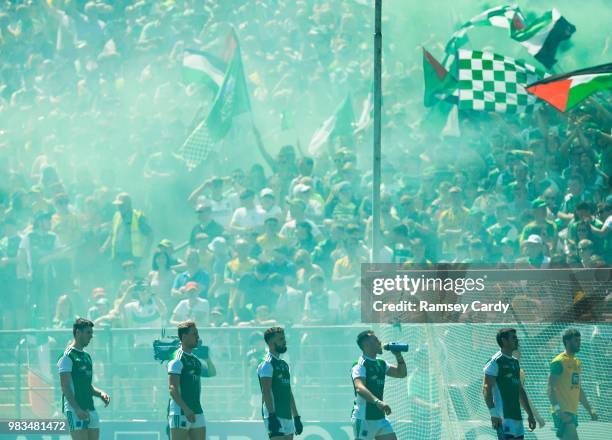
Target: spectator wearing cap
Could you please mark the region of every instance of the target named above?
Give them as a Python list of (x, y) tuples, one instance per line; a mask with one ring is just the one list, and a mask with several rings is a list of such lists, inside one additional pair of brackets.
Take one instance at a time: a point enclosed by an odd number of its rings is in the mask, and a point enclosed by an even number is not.
[(195, 210), (197, 214), (198, 222), (192, 229), (190, 234), (189, 243), (192, 248), (195, 244), (195, 240), (198, 233), (204, 233), (211, 239), (224, 235), (224, 230), (223, 226), (212, 218), (212, 208), (210, 204), (206, 204), (206, 202), (202, 202), (197, 206)]
[(175, 250), (174, 244), (170, 239), (164, 238), (157, 244), (158, 251), (164, 252), (167, 255), (170, 266), (176, 270), (184, 269), (184, 263), (179, 259), (174, 256)]
[(3, 305), (1, 315), (3, 329), (13, 329), (27, 320), (27, 295), (23, 294), (25, 285), (25, 281), (18, 276), (18, 255), (21, 241), (21, 237), (18, 231), (16, 222), (13, 217), (6, 217), (0, 230), (0, 283), (3, 293)]
[(111, 232), (106, 242), (102, 247), (103, 252), (110, 246), (111, 258), (115, 263), (115, 267), (120, 266), (121, 263), (127, 260), (132, 260), (138, 266), (143, 257), (148, 254), (153, 242), (153, 232), (142, 212), (133, 208), (132, 203), (132, 199), (128, 193), (122, 192), (117, 195), (113, 203), (117, 208), (112, 220), (111, 228)]
[(469, 211), (463, 204), (462, 189), (456, 186), (449, 189), (449, 198), (450, 204), (449, 208), (442, 212), (438, 226), (438, 236), (441, 241), (442, 251), (443, 255), (453, 255), (455, 247), (458, 243), (461, 236), (465, 232)]
[(256, 230), (262, 227), (264, 222), (264, 214), (261, 209), (255, 206), (254, 199), (254, 192), (248, 189), (244, 189), (240, 194), (240, 202), (242, 206), (238, 208), (234, 211), (230, 225), (230, 230), (236, 233), (245, 233), (251, 230)]
[(274, 191), (270, 188), (263, 188), (259, 194), (259, 208), (261, 212), (263, 212), (266, 219), (272, 216), (276, 217), (279, 220), (282, 216), (282, 211), (280, 207), (276, 204), (276, 199)]
[(279, 234), (289, 239), (291, 243), (296, 243), (296, 232), (297, 224), (301, 222), (308, 222), (311, 226), (313, 235), (316, 241), (321, 240), (321, 232), (317, 225), (310, 219), (306, 216), (306, 204), (302, 199), (293, 198), (288, 201), (289, 207), (289, 218), (282, 227)]
[(196, 201), (196, 206), (202, 204), (206, 206), (210, 206), (211, 211), (210, 215), (212, 219), (225, 228), (228, 227), (234, 211), (240, 204), (238, 197), (235, 193), (225, 193), (225, 181), (223, 177), (215, 176), (207, 180), (192, 192), (188, 201)]
[(210, 309), (209, 302), (205, 299), (201, 297), (201, 288), (197, 282), (194, 281), (190, 281), (185, 284), (183, 291), (185, 296), (187, 297), (179, 302), (173, 311), (170, 324), (175, 326), (182, 322), (189, 320), (195, 321), (198, 327), (204, 327), (210, 325)]
[(19, 245), (18, 258), (18, 274), (29, 282), (30, 288), (30, 302), (39, 306), (39, 313), (48, 323), (52, 313), (51, 307), (56, 301), (57, 295), (55, 287), (55, 281), (53, 268), (54, 260), (60, 257), (61, 246), (57, 235), (51, 231), (51, 213), (40, 212), (33, 218), (32, 230), (23, 237)]
[(198, 285), (198, 290), (205, 299), (208, 295), (208, 290), (210, 286), (210, 275), (200, 267), (200, 260), (197, 249), (189, 249), (186, 254), (186, 270), (176, 276), (172, 289), (172, 294), (175, 298), (179, 298), (187, 292), (185, 286), (190, 282), (196, 282)]
[(516, 262), (517, 265), (526, 265), (533, 268), (546, 268), (550, 266), (551, 258), (545, 254), (546, 247), (542, 238), (536, 234), (532, 234), (522, 243), (522, 247), (524, 254), (524, 256), (517, 259)]
[(289, 240), (285, 237), (279, 234), (279, 219), (274, 215), (266, 217), (264, 224), (263, 233), (257, 237), (257, 242), (263, 252), (263, 258), (270, 259), (273, 249), (280, 247), (289, 245)]
[(198, 251), (198, 253), (200, 260), (200, 267), (208, 273), (212, 273), (213, 267), (214, 257), (213, 253), (209, 248), (211, 241), (209, 237), (206, 233), (198, 233), (195, 237), (195, 242), (192, 248)]
[(521, 242), (525, 241), (530, 236), (535, 234), (541, 237), (551, 252), (556, 249), (557, 241), (557, 227), (555, 223), (547, 219), (547, 202), (540, 198), (536, 198), (532, 203), (532, 214), (533, 220), (526, 225), (525, 226), (521, 234)]
[(314, 193), (311, 184), (300, 182), (293, 187), (292, 193), (293, 197), (303, 200), (306, 206), (306, 214), (312, 218), (318, 219), (323, 218), (324, 202), (320, 196)]

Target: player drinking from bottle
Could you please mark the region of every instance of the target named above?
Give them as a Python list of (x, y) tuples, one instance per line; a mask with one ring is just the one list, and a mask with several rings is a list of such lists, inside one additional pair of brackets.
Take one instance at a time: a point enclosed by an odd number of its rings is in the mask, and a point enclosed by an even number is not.
[(264, 339), (268, 347), (268, 351), (264, 359), (259, 365), (257, 370), (262, 394), (262, 413), (267, 431), (270, 439), (281, 440), (292, 440), (295, 434), (299, 435), (304, 430), (290, 385), (290, 376), (288, 364), (280, 358), (280, 354), (285, 353), (287, 349), (284, 330), (279, 327), (272, 327), (265, 331)]
[(362, 351), (362, 354), (352, 368), (352, 378), (354, 387), (355, 397), (352, 419), (355, 440), (393, 440), (397, 439), (390, 422), (386, 416), (391, 414), (391, 408), (383, 399), (385, 376), (400, 378), (405, 378), (407, 374), (406, 365), (401, 352), (392, 351), (396, 358), (398, 365), (392, 365), (381, 359), (377, 359), (377, 355), (382, 354), (382, 344), (373, 331), (369, 330), (360, 333), (357, 338), (357, 344)]
[(206, 428), (204, 415), (200, 400), (200, 394), (201, 390), (200, 377), (212, 377), (216, 375), (216, 369), (209, 356), (205, 360), (205, 367), (192, 352), (198, 346), (199, 334), (194, 321), (183, 321), (178, 326), (178, 336), (181, 344), (175, 353), (173, 358), (168, 365), (170, 401), (169, 406), (169, 421), (171, 440), (204, 440), (206, 436)]

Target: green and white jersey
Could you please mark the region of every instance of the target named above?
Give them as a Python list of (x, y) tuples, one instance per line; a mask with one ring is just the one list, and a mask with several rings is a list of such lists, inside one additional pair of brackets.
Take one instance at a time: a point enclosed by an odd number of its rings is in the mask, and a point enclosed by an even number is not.
[[(94, 410), (92, 381), (93, 373), (93, 367), (92, 360), (89, 354), (83, 350), (79, 350), (70, 345), (59, 360), (57, 364), (60, 373), (71, 373), (72, 383), (72, 390), (79, 407), (83, 410)], [(64, 411), (70, 411), (70, 406), (68, 401), (64, 398)]]
[[(390, 366), (384, 359), (370, 358), (362, 354), (352, 368), (351, 372), (353, 384), (356, 378), (361, 378), (369, 391), (380, 400), (383, 400), (385, 378)], [(352, 418), (362, 420), (377, 420), (385, 418), (385, 414), (373, 403), (367, 402), (354, 388), (355, 398)]]
[[(257, 371), (261, 386), (261, 378), (272, 378), (272, 392), (275, 415), (279, 418), (288, 419), (292, 419), (291, 404), (291, 398), (290, 375), (288, 364), (283, 360), (267, 351), (263, 361), (259, 365)], [(263, 400), (263, 387), (262, 390), (262, 412), (264, 418), (268, 418), (268, 410)]]
[[(168, 374), (176, 375), (180, 375), (180, 394), (182, 399), (195, 414), (203, 414), (203, 410), (200, 402), (201, 386), (200, 376), (203, 376), (202, 364), (198, 358), (191, 353), (184, 352), (180, 347), (175, 353), (173, 358), (168, 365)], [(169, 411), (169, 415), (183, 415), (182, 408), (170, 397)]]
[(516, 358), (506, 355), (499, 350), (485, 366), (483, 370), (485, 375), (495, 377), (496, 381), (493, 391), (493, 399), (496, 408), (503, 419), (522, 420), (522, 416), (519, 398), (519, 392), (521, 387), (519, 362)]

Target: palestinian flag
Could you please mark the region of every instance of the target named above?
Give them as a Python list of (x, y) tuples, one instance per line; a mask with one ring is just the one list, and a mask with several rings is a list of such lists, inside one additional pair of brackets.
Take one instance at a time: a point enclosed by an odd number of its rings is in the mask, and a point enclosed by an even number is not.
[(352, 146), (353, 142), (353, 136), (355, 121), (350, 95), (347, 95), (343, 102), (339, 105), (334, 114), (324, 121), (321, 127), (315, 131), (309, 145), (309, 152), (313, 155), (319, 155), (323, 147), (327, 142), (336, 138), (340, 138), (344, 146)]
[(612, 63), (608, 63), (603, 65), (582, 69), (567, 73), (551, 76), (541, 81), (535, 82), (527, 87), (527, 91), (544, 100), (562, 112), (569, 110), (591, 95), (599, 91), (612, 89)]
[(444, 100), (451, 97), (457, 88), (457, 80), (423, 47), (423, 69), (425, 86), (424, 105), (431, 108), (438, 100)]
[(552, 68), (556, 61), (555, 56), (560, 43), (570, 38), (576, 30), (575, 26), (570, 23), (560, 14), (558, 10), (553, 8), (538, 19), (521, 29), (521, 25), (512, 29), (512, 38), (527, 48), (528, 52), (544, 65), (548, 69)]
[(183, 80), (187, 83), (206, 83), (215, 93), (222, 86), (225, 73), (227, 66), (223, 60), (208, 52), (189, 49), (185, 49), (183, 57), (183, 68), (182, 72)]

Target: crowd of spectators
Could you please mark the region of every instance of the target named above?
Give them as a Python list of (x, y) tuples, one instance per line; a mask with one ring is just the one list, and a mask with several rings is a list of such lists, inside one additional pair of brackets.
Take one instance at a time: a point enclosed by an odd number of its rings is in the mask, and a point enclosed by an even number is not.
[[(356, 2), (341, 2), (333, 9), (329, 2), (285, 1), (228, 2), (224, 1), (4, 1), (0, 14), (0, 267), (3, 329), (69, 326), (76, 315), (86, 316), (103, 326), (156, 327), (194, 318), (200, 326), (352, 323), (360, 320), (360, 264), (371, 260), (371, 176), (364, 148), (368, 139), (331, 139), (324, 152), (314, 157), (305, 155), (299, 145), (284, 145), (275, 155), (257, 130), (252, 131), (258, 150), (250, 152), (251, 166), (232, 167), (234, 158), (218, 156), (192, 171), (174, 154), (190, 130), (189, 119), (203, 90), (180, 81), (181, 52), (221, 33), (225, 22), (235, 23), (246, 65), (259, 75), (249, 77), (254, 102), (264, 101), (274, 116), (293, 106), (310, 104), (309, 85), (325, 80), (337, 88), (352, 82), (368, 87), (370, 53), (351, 41), (359, 34), (356, 24), (370, 20), (370, 12)], [(565, 115), (542, 105), (532, 114), (512, 118), (494, 114), (462, 113), (460, 141), (442, 138), (412, 121), (409, 108), (400, 105), (421, 73), (413, 71), (395, 78), (390, 72), (385, 100), (385, 147), (390, 151), (384, 167), (381, 221), (384, 246), (377, 261), (427, 266), (441, 262), (534, 267), (606, 267), (612, 262), (611, 231), (612, 105), (599, 95)]]

